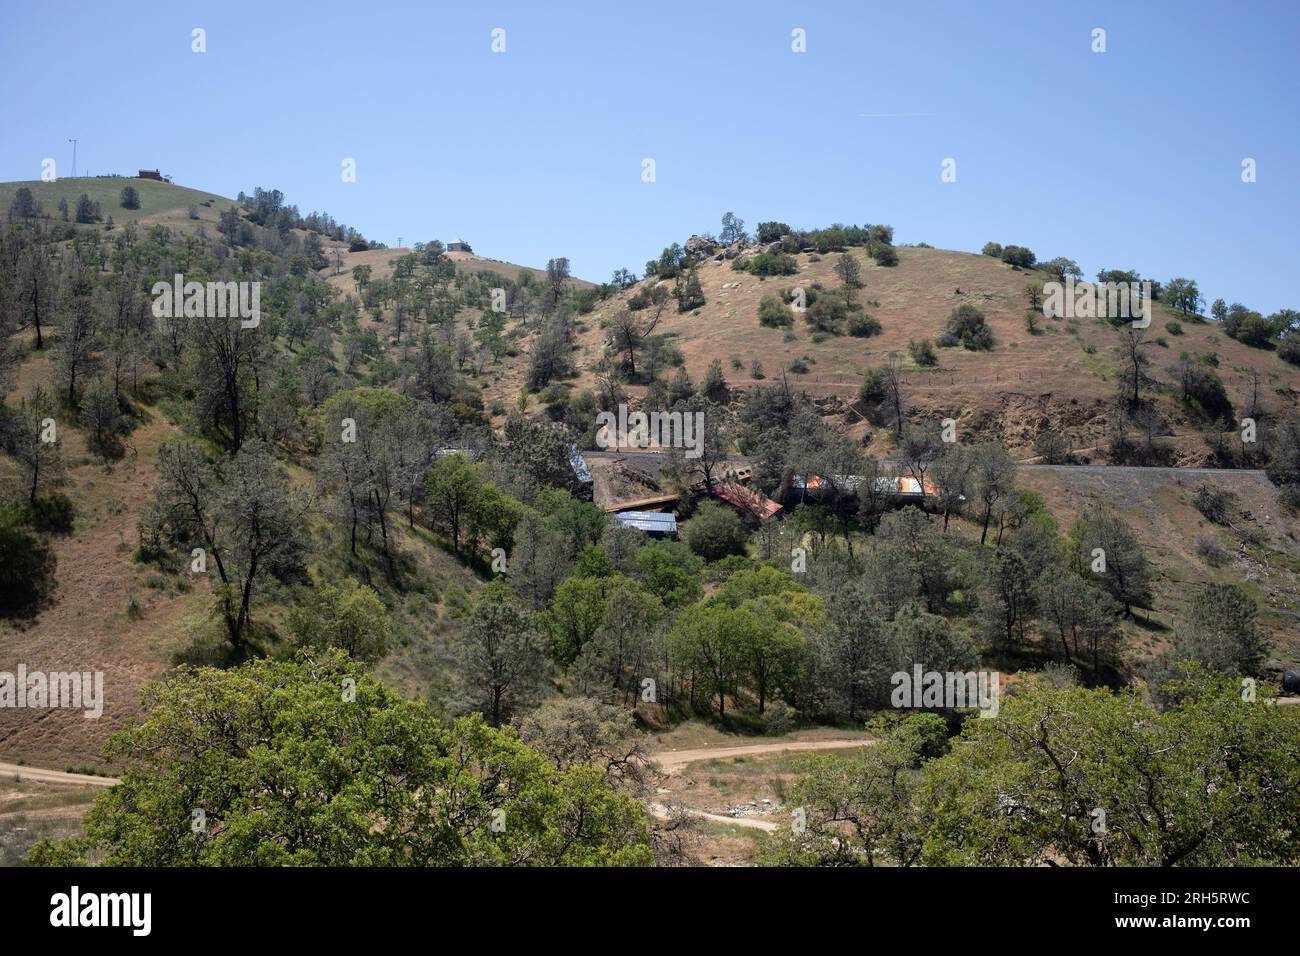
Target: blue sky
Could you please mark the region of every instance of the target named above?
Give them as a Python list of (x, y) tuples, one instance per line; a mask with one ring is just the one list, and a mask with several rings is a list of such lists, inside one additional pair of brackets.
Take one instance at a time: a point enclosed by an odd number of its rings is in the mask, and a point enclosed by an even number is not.
[[(1297, 106), (1300, 5), (1292, 2), (784, 3), (334, 3), (97, 3), (10, 5), (0, 39), (0, 76), (8, 93), (0, 179), (36, 179), (47, 155), (70, 173), (70, 137), (77, 136), (79, 171), (101, 173), (159, 167), (179, 183), (231, 196), (258, 185), (280, 189), (305, 212), (320, 209), (384, 242), (465, 238), (482, 255), (532, 265), (565, 254), (577, 275), (599, 281), (620, 265), (638, 272), (665, 244), (718, 228), (722, 212), (809, 228), (836, 222), (891, 222), (898, 240), (975, 251), (987, 240), (1028, 245), (1042, 258), (1069, 255), (1091, 276), (1100, 268), (1134, 268), (1153, 278), (1193, 277), (1207, 297), (1241, 301), (1264, 312), (1300, 305), (1294, 282), (1300, 209), (1300, 126)], [(1257, 160), (1258, 182), (1240, 181), (1244, 157)], [(194, 27), (206, 29), (207, 53), (190, 52)], [(957, 182), (940, 182), (941, 162), (957, 160)], [(341, 182), (342, 159), (356, 159), (357, 182)], [(1106, 29), (1107, 52), (1091, 52), (1091, 31)], [(505, 29), (506, 53), (491, 52), (491, 30)], [(794, 28), (806, 30), (807, 53), (790, 50)], [(644, 158), (656, 160), (656, 182), (641, 182)]]

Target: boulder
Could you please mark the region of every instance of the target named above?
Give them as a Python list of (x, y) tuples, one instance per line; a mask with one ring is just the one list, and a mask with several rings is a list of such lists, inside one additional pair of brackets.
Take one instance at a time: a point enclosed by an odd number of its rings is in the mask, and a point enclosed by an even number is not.
[(684, 250), (687, 256), (699, 260), (712, 256), (718, 248), (718, 243), (710, 238), (693, 235), (684, 243)]

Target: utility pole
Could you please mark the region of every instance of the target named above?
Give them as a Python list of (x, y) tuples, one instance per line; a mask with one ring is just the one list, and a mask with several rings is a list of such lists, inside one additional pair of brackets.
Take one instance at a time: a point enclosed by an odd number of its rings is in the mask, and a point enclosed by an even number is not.
[(398, 238), (398, 243), (397, 243), (399, 250), (402, 246), (402, 238), (400, 235)]
[(69, 142), (73, 144), (73, 150), (72, 177), (76, 179), (76, 157), (77, 139), (70, 137)]

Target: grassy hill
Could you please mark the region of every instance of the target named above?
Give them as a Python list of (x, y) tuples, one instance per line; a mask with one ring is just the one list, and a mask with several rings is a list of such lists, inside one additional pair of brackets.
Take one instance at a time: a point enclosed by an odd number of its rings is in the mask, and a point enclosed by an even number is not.
[[(0, 204), (7, 210), (19, 188), (28, 187), (47, 215), (58, 217), (58, 204), (62, 198), (74, 212), (77, 200), (83, 194), (100, 205), (103, 217), (112, 216), (116, 223), (146, 220), (152, 221), (160, 217), (186, 219), (189, 206), (203, 207), (206, 202), (213, 208), (231, 204), (233, 200), (211, 193), (159, 181), (126, 177), (80, 177), (59, 179), (53, 182), (27, 181), (0, 183)], [(122, 189), (128, 185), (135, 186), (140, 198), (140, 209), (130, 210), (122, 207), (120, 200)]]

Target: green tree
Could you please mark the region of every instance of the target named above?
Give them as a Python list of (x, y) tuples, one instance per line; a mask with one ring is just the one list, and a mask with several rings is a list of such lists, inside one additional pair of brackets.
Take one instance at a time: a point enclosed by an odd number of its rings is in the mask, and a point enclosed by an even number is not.
[(1040, 576), (1036, 589), (1035, 600), (1041, 615), (1040, 625), (1047, 636), (1059, 640), (1063, 659), (1067, 665), (1087, 660), (1094, 675), (1098, 675), (1103, 664), (1111, 663), (1117, 629), (1117, 617), (1121, 609), (1107, 593), (1069, 570), (1055, 567)]
[(1167, 656), (1168, 661), (1195, 660), (1213, 671), (1227, 675), (1258, 676), (1266, 657), (1269, 639), (1257, 624), (1258, 607), (1254, 599), (1238, 584), (1206, 584), (1193, 597), (1187, 624), (1179, 631)]
[(862, 286), (861, 273), (861, 263), (852, 253), (846, 252), (839, 255), (835, 260), (834, 271), (846, 290), (854, 290)]
[(1173, 278), (1166, 283), (1162, 292), (1161, 299), (1171, 307), (1179, 309), (1184, 316), (1191, 314), (1198, 314), (1204, 300), (1200, 294), (1195, 280), (1183, 278)]
[(34, 503), (44, 488), (56, 484), (62, 477), (65, 470), (61, 444), (58, 440), (58, 425), (55, 420), (56, 402), (53, 396), (38, 383), (29, 395), (20, 401), (16, 412), (8, 423), (7, 434), (2, 435), (7, 450), (19, 465), (23, 489), (27, 492), (28, 503)]
[[(60, 844), (44, 841), (29, 855), (33, 863), (66, 863), (91, 857), (106, 866), (387, 866), (646, 865), (651, 859), (645, 812), (628, 796), (614, 793), (594, 766), (559, 769), (512, 734), (490, 729), (477, 716), (442, 726), (422, 703), (399, 699), (338, 654), (314, 662), (258, 661), (230, 670), (183, 668), (145, 692), (143, 720), (111, 738), (107, 752), (126, 763), (121, 784), (102, 792), (85, 817), (85, 837)], [(204, 826), (192, 825), (200, 811)]]
[(719, 239), (725, 245), (730, 245), (737, 242), (744, 242), (748, 239), (744, 227), (744, 221), (729, 211), (722, 216), (722, 227)]
[(289, 629), (297, 646), (314, 651), (336, 648), (343, 650), (354, 660), (370, 663), (379, 660), (387, 652), (390, 629), (387, 610), (374, 589), (350, 580), (341, 587), (324, 585), (312, 589), (310, 602), (297, 605), (290, 610)]
[(625, 700), (639, 689), (641, 680), (656, 675), (660, 669), (656, 659), (661, 645), (659, 627), (665, 616), (663, 603), (636, 582), (620, 576), (611, 578), (599, 625), (583, 649), (577, 670), (598, 694), (621, 693)]
[(981, 599), (981, 608), (984, 614), (986, 631), (992, 639), (1006, 649), (1023, 649), (1026, 637), (1026, 629), (1034, 611), (1033, 575), (1025, 560), (1010, 547), (997, 547), (988, 557)]
[(668, 636), (668, 648), (674, 665), (690, 674), (692, 704), (697, 703), (697, 693), (704, 698), (716, 697), (719, 716), (726, 716), (726, 698), (738, 693), (747, 662), (747, 650), (754, 640), (754, 632), (758, 625), (750, 611), (713, 602), (690, 605), (680, 616)]
[(287, 475), (262, 441), (252, 441), (218, 468), (209, 464), (197, 444), (179, 440), (160, 447), (157, 462), (160, 480), (155, 492), (155, 501), (144, 522), (155, 531), (186, 548), (203, 547), (208, 564), (216, 566), (216, 606), (233, 651), (244, 654), (254, 595), (270, 576), (286, 578), (302, 570), (306, 545), (304, 520), (311, 502), (291, 489)]
[(531, 611), (544, 610), (569, 568), (566, 544), (562, 536), (548, 528), (542, 517), (534, 512), (526, 512), (514, 530), (513, 547), (510, 552), (508, 566), (510, 587)]
[(859, 582), (836, 590), (826, 596), (826, 626), (817, 632), (814, 653), (819, 676), (817, 683), (823, 684), (834, 709), (847, 715), (850, 720), (856, 719), (864, 708), (881, 704), (886, 700), (890, 674), (896, 670), (899, 656), (882, 619), (881, 610), (869, 589)]
[(686, 541), (692, 551), (709, 562), (716, 561), (728, 555), (745, 553), (747, 535), (740, 519), (730, 507), (713, 501), (705, 501), (700, 504), (685, 530)]
[(699, 577), (704, 561), (692, 553), (684, 542), (662, 541), (651, 541), (637, 550), (634, 557), (635, 575), (650, 592), (654, 594), (669, 608), (681, 608), (696, 599), (700, 592)]
[(518, 732), (522, 741), (545, 756), (557, 770), (566, 771), (584, 767), (596, 768), (613, 789), (638, 794), (646, 793), (654, 774), (650, 756), (645, 746), (645, 736), (637, 727), (633, 715), (628, 711), (591, 698), (579, 697), (552, 700), (541, 704), (518, 722)]
[(928, 822), (921, 860), (930, 865), (972, 865), (1197, 866), (1295, 863), (1300, 857), (1294, 834), (1300, 823), (1300, 725), (1286, 710), (1244, 702), (1236, 682), (1188, 671), (1178, 689), (1179, 707), (1156, 713), (1134, 692), (1031, 686), (1003, 698), (997, 720), (968, 720), (949, 755), (927, 763), (917, 799)]
[(573, 576), (559, 584), (546, 609), (539, 614), (540, 626), (550, 635), (553, 658), (563, 666), (570, 665), (580, 656), (603, 622), (608, 594), (614, 580), (607, 578), (590, 578)]
[(881, 735), (873, 746), (854, 748), (852, 755), (808, 754), (796, 758), (800, 775), (788, 789), (786, 802), (802, 811), (802, 826), (783, 825), (758, 854), (759, 865), (806, 866), (908, 866), (917, 863), (922, 851), (926, 820), (914, 796), (921, 777), (917, 769), (934, 746), (947, 747), (942, 719), (936, 714), (917, 714), (893, 723), (878, 721), (871, 726)]
[(1131, 614), (1133, 606), (1149, 608), (1152, 599), (1150, 566), (1134, 533), (1118, 515), (1106, 508), (1090, 507), (1071, 530), (1078, 566), (1088, 577), (1101, 585), (1124, 609), (1126, 614)]
[(457, 674), (463, 691), (471, 706), (484, 714), (492, 726), (498, 726), (517, 711), (539, 699), (545, 687), (548, 674), (544, 638), (534, 628), (527, 613), (508, 601), (481, 600), (453, 640), (453, 654)]
[(726, 381), (720, 359), (716, 358), (710, 364), (700, 388), (700, 394), (710, 402), (726, 406), (730, 402), (731, 393)]
[(461, 551), (462, 535), (469, 527), (472, 515), (478, 510), (485, 483), (480, 468), (463, 455), (455, 454), (440, 457), (429, 467), (426, 477), (426, 507), (432, 519), (445, 529), (457, 554)]
[(687, 312), (699, 308), (705, 304), (705, 299), (699, 277), (695, 268), (691, 268), (684, 279), (679, 275), (677, 284), (672, 294), (678, 300), (678, 312)]
[(971, 479), (975, 502), (980, 511), (981, 531), (981, 545), (986, 542), (990, 522), (996, 508), (1013, 490), (1015, 464), (1005, 448), (995, 443), (988, 443), (975, 447), (972, 451)]

